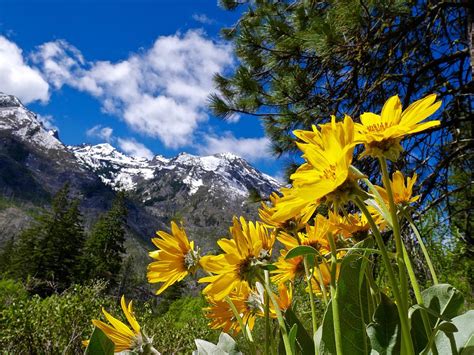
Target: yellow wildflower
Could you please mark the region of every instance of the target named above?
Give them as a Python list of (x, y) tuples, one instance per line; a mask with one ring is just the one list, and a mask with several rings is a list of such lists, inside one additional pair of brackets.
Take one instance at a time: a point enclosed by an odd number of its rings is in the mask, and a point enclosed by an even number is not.
[(270, 204), (262, 202), (261, 207), (259, 211), (259, 216), (262, 222), (269, 226), (280, 230), (284, 230), (297, 232), (304, 228), (306, 223), (311, 218), (315, 211), (317, 206), (316, 204), (309, 204), (304, 208), (302, 209), (300, 214), (296, 215), (289, 220), (279, 221), (274, 221), (273, 216), (276, 211), (275, 207), (281, 197), (276, 193), (272, 193), (270, 196)]
[(287, 250), (281, 250), (280, 252), (281, 254), (277, 261), (273, 265), (278, 269), (271, 271), (272, 277), (272, 281), (277, 284), (283, 283), (289, 281), (293, 281), (298, 276), (304, 274), (303, 256), (300, 256), (289, 259), (285, 259), (285, 257), (288, 252)]
[[(322, 283), (328, 292), (328, 288), (331, 282), (331, 276), (330, 267), (331, 263), (327, 262), (328, 263), (321, 263), (315, 266), (315, 269), (313, 276), (311, 279), (311, 283), (313, 292), (318, 295), (322, 293)], [(340, 264), (338, 264), (337, 267), (336, 277), (338, 277), (340, 268)], [(306, 287), (306, 292), (310, 292), (309, 287)], [(320, 268), (318, 272), (316, 268)], [(320, 271), (322, 278), (319, 273)]]
[[(400, 171), (396, 171), (392, 176), (392, 180), (390, 181), (390, 185), (392, 190), (395, 204), (402, 205), (407, 205), (417, 201), (420, 196), (418, 195), (412, 197), (413, 187), (416, 182), (417, 178), (416, 172), (412, 177), (408, 177), (405, 185), (405, 179), (403, 173)], [(382, 187), (376, 186), (377, 191), (388, 205), (388, 195), (386, 190)]]
[(133, 350), (142, 346), (148, 339), (144, 339), (140, 331), (140, 326), (133, 315), (132, 306), (132, 301), (129, 302), (127, 307), (124, 296), (121, 297), (121, 306), (127, 320), (131, 328), (111, 315), (103, 308), (102, 311), (108, 321), (111, 325), (105, 323), (99, 320), (92, 320), (92, 322), (97, 328), (101, 329), (104, 333), (114, 344), (115, 348), (114, 352), (119, 352), (129, 350)]
[(152, 241), (158, 249), (149, 253), (150, 257), (157, 260), (149, 264), (147, 276), (150, 283), (164, 282), (155, 294), (160, 294), (171, 285), (182, 280), (189, 274), (193, 274), (199, 266), (199, 255), (198, 250), (195, 250), (193, 241), (189, 242), (185, 231), (183, 227), (178, 227), (175, 222), (171, 222), (171, 235), (163, 231), (157, 232), (158, 238), (153, 238)]
[[(335, 213), (331, 212), (329, 214), (329, 219), (334, 228), (335, 232), (336, 233), (341, 235), (345, 238), (353, 238), (358, 241), (359, 241), (365, 238), (370, 230), (370, 225), (365, 215), (363, 214), (349, 214), (346, 216), (341, 216)], [(367, 207), (371, 214), (375, 222), (379, 227), (382, 231), (385, 227), (386, 223), (384, 220), (376, 211), (373, 207), (369, 206)]]
[(199, 282), (209, 282), (202, 292), (217, 300), (221, 300), (237, 287), (239, 287), (244, 281), (252, 282), (258, 269), (259, 265), (266, 263), (270, 258), (272, 249), (275, 239), (274, 233), (270, 233), (264, 225), (258, 222), (254, 223), (250, 222), (248, 224), (242, 216), (240, 220), (234, 217), (233, 226), (229, 229), (233, 239), (220, 239), (217, 243), (225, 253), (215, 256), (206, 256), (201, 259), (201, 264), (205, 270), (213, 274), (212, 276), (208, 276), (200, 279)]
[[(252, 292), (247, 282), (242, 282), (239, 286), (227, 295), (234, 305), (242, 319), (244, 325), (249, 327), (251, 331), (254, 326), (257, 313), (261, 313), (263, 308), (263, 299)], [(211, 297), (207, 297), (207, 300), (210, 306), (204, 309), (206, 316), (211, 319), (209, 326), (213, 329), (221, 329), (225, 332), (232, 332), (234, 335), (241, 331), (240, 325), (236, 318), (232, 309), (226, 300), (217, 300)]]
[(354, 139), (354, 123), (350, 117), (346, 116), (343, 122), (335, 122), (335, 117), (332, 118), (332, 122), (321, 126), (321, 131), (308, 132), (304, 131), (295, 131), (295, 135), (304, 141), (296, 144), (303, 153), (303, 157), (306, 161), (291, 177), (293, 185), (292, 189), (282, 189), (283, 196), (277, 201), (272, 219), (277, 222), (288, 220), (301, 213), (301, 211), (309, 205), (314, 205), (323, 200), (343, 202), (347, 201), (358, 186), (354, 182), (359, 176), (354, 175), (350, 168), (355, 144)]
[(435, 102), (436, 98), (436, 94), (431, 94), (424, 98), (413, 103), (406, 109), (402, 112), (402, 105), (398, 96), (393, 96), (387, 100), (383, 107), (380, 115), (374, 113), (368, 112), (361, 115), (361, 124), (356, 124), (356, 140), (364, 144), (365, 150), (361, 156), (385, 157), (391, 160), (397, 160), (400, 153), (403, 150), (400, 144), (401, 139), (408, 135), (420, 132), (439, 125), (440, 121), (436, 120), (422, 123), (421, 122), (434, 113), (441, 105), (441, 101)]
[[(293, 298), (293, 290), (291, 282), (287, 287), (284, 282), (280, 282), (279, 284), (278, 282), (278, 294), (276, 298), (276, 299), (278, 306), (282, 312), (284, 312), (291, 307)], [(276, 318), (276, 314), (273, 310), (274, 317)], [(270, 306), (272, 312), (273, 308), (273, 305)]]

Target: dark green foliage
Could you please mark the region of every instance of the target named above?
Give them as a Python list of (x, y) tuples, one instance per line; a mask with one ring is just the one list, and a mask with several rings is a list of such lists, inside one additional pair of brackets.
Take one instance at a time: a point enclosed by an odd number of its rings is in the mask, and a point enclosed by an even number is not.
[(14, 239), (12, 238), (5, 242), (0, 253), (0, 275), (6, 276), (10, 273), (11, 273), (10, 267), (12, 263), (13, 255), (14, 255), (15, 247)]
[[(41, 298), (37, 296), (27, 297), (27, 292), (21, 284), (8, 280), (0, 281), (0, 348), (7, 354), (80, 354), (85, 352), (81, 342), (91, 337), (94, 328), (91, 319), (105, 320), (101, 312), (102, 307), (122, 321), (126, 321), (117, 299), (106, 294), (107, 284), (100, 282), (82, 286), (76, 285), (59, 294), (55, 294), (45, 298)], [(154, 347), (163, 354), (179, 353), (188, 354), (195, 350), (194, 338), (201, 338), (216, 343), (220, 332), (211, 330), (207, 326), (208, 321), (201, 312), (206, 303), (201, 297), (195, 298), (188, 297), (176, 301), (169, 306), (169, 311), (159, 315), (153, 302), (140, 302), (134, 300), (134, 312), (140, 325), (147, 335), (154, 336)], [(9, 300), (6, 304), (3, 300)]]
[(53, 198), (51, 210), (45, 210), (36, 217), (33, 225), (20, 233), (18, 243), (15, 254), (11, 261), (10, 269), (14, 276), (24, 280), (31, 278), (41, 281), (33, 287), (32, 292), (47, 293), (64, 289), (78, 280), (78, 263), (80, 259), (84, 242), (84, 234), (81, 214), (79, 210), (79, 199), (72, 200), (69, 196), (69, 187), (66, 183)]
[[(0, 303), (0, 348), (7, 353), (16, 354), (36, 354), (47, 353), (51, 354), (60, 353), (74, 354), (83, 352), (81, 341), (89, 337), (93, 329), (90, 319), (100, 317), (101, 306), (112, 309), (113, 301), (102, 294), (106, 285), (100, 282), (90, 286), (75, 286), (60, 294), (55, 294), (43, 299), (36, 295), (31, 297), (17, 296), (14, 301), (7, 304)], [(1, 298), (4, 298), (5, 289), (0, 288)], [(23, 292), (26, 292), (21, 284), (17, 284), (19, 288), (23, 288)]]
[(123, 193), (118, 193), (110, 210), (106, 213), (101, 215), (93, 227), (85, 244), (82, 265), (82, 273), (84, 279), (95, 279), (99, 278), (109, 281), (111, 286), (115, 285), (121, 269), (123, 256), (125, 252), (124, 244), (125, 238), (125, 230), (127, 211), (125, 204)]

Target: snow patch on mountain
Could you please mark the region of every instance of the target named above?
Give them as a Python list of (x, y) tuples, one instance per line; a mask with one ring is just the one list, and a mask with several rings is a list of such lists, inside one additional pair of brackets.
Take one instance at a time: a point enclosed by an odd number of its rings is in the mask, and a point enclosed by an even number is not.
[(165, 158), (157, 155), (152, 161), (145, 158), (133, 157), (127, 155), (119, 151), (106, 142), (102, 144), (94, 145), (85, 144), (78, 146), (70, 146), (68, 147), (74, 154), (81, 163), (97, 173), (104, 183), (117, 190), (133, 190), (136, 186), (138, 181), (142, 179), (147, 180), (152, 179), (157, 168), (169, 161)]
[(7, 95), (0, 92), (0, 130), (6, 131), (10, 131), (12, 135), (29, 144), (34, 145), (44, 150), (65, 150), (65, 148), (61, 141), (57, 138), (57, 134), (53, 131), (46, 129), (34, 113), (25, 108), (18, 98), (12, 95)]
[(119, 151), (107, 143), (95, 145), (70, 146), (69, 148), (81, 163), (94, 171), (99, 175), (103, 182), (115, 189), (134, 190), (139, 183), (155, 178), (158, 172), (163, 170), (176, 174), (176, 179), (182, 181), (188, 188), (188, 194), (193, 195), (198, 192), (200, 188), (205, 188), (210, 194), (218, 189), (225, 192), (230, 197), (245, 197), (249, 195), (250, 190), (254, 189), (261, 194), (266, 196), (280, 187), (278, 181), (260, 172), (251, 166), (243, 159), (231, 153), (225, 153), (208, 156), (197, 156), (186, 153), (182, 153), (171, 160), (158, 155), (151, 160), (144, 158), (131, 157)]

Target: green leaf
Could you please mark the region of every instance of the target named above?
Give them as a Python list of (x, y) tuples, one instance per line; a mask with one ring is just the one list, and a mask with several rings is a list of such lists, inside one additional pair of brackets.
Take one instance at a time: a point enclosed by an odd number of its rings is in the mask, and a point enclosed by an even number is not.
[(412, 337), (416, 353), (417, 352), (421, 352), (426, 346), (428, 341), (421, 316), (421, 309), (426, 309), (432, 330), (434, 329), (441, 320), (450, 321), (453, 317), (457, 316), (464, 303), (464, 296), (455, 288), (448, 284), (437, 284), (423, 291), (422, 295), (424, 306), (419, 305), (415, 305), (410, 308), (411, 330)]
[[(365, 272), (365, 264), (361, 255), (349, 252), (342, 261), (339, 278), (337, 284), (337, 298), (339, 309), (341, 316), (340, 320), (341, 322), (340, 326), (343, 339), (342, 345), (344, 353), (354, 355), (370, 353), (371, 346), (365, 329), (369, 319), (366, 319), (363, 304), (368, 291), (366, 289), (367, 283), (361, 281), (364, 277), (360, 274)], [(328, 305), (324, 316), (323, 323), (314, 336), (316, 345), (319, 349), (319, 354), (336, 354), (332, 309), (331, 305), (332, 299)], [(373, 241), (371, 240), (365, 240), (356, 245), (357, 248), (365, 247)]]
[[(452, 324), (459, 330), (456, 332), (451, 334), (454, 339), (454, 345), (458, 353), (463, 355), (474, 354), (474, 310), (471, 310), (463, 314), (452, 319)], [(447, 335), (443, 332), (440, 332), (436, 335), (435, 342), (439, 354), (451, 354), (452, 352), (451, 343)]]
[(381, 301), (375, 312), (373, 322), (367, 326), (367, 331), (373, 350), (377, 351), (380, 354), (399, 354), (400, 352), (401, 341), (400, 332), (400, 324), (397, 307), (385, 294), (381, 293)]
[[(423, 301), (425, 306), (437, 312), (444, 317), (451, 319), (458, 315), (464, 303), (464, 298), (461, 292), (452, 286), (448, 284), (439, 284), (431, 287), (423, 291), (422, 294)], [(432, 321), (436, 321), (433, 316)]]
[(297, 348), (301, 351), (302, 354), (314, 354), (314, 344), (312, 338), (308, 333), (298, 318), (291, 308), (290, 308), (285, 311), (285, 321), (289, 329), (292, 329), (297, 324), (297, 329), (296, 344)]
[(442, 322), (437, 328), (437, 329), (446, 333), (454, 333), (458, 331), (457, 327), (452, 323), (450, 322)]
[(294, 258), (300, 256), (309, 255), (313, 254), (314, 255), (318, 255), (319, 253), (316, 249), (310, 246), (306, 246), (302, 245), (296, 247), (292, 249), (286, 254), (285, 259), (289, 259)]
[(293, 353), (295, 353), (296, 347), (296, 340), (298, 327), (297, 324), (293, 324), (293, 325), (290, 330), (289, 335), (289, 340), (291, 348)]
[(99, 328), (95, 327), (91, 337), (88, 345), (85, 351), (85, 355), (114, 355), (114, 348), (115, 348), (114, 344)]

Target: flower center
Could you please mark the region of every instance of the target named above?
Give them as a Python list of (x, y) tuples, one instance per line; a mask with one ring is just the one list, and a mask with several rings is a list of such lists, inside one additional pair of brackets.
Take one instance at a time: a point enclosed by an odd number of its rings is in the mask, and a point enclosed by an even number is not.
[(197, 250), (190, 249), (186, 254), (184, 257), (184, 265), (187, 270), (191, 272), (195, 270), (198, 265), (199, 261), (199, 250), (195, 249)]

